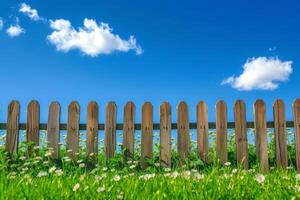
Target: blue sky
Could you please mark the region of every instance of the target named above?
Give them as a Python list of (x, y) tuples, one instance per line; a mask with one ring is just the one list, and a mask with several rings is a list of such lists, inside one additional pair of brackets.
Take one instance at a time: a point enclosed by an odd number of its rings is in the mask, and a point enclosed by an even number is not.
[[(48, 106), (52, 100), (60, 101), (62, 108), (62, 121), (65, 122), (67, 106), (72, 100), (77, 100), (81, 106), (81, 121), (85, 122), (86, 106), (90, 100), (96, 100), (100, 106), (100, 123), (104, 122), (105, 104), (112, 99), (118, 105), (118, 122), (121, 122), (124, 104), (129, 100), (136, 102), (137, 122), (140, 122), (140, 112), (143, 102), (152, 101), (155, 111), (155, 121), (159, 121), (159, 106), (162, 101), (169, 101), (172, 106), (173, 121), (176, 121), (176, 105), (183, 99), (189, 104), (191, 121), (195, 121), (195, 108), (198, 100), (205, 100), (208, 104), (210, 122), (215, 120), (214, 104), (220, 99), (227, 101), (229, 121), (233, 120), (232, 112), (235, 99), (244, 99), (246, 103), (248, 120), (253, 120), (252, 104), (260, 97), (266, 101), (268, 121), (272, 119), (272, 104), (276, 98), (281, 98), (286, 102), (287, 119), (292, 120), (291, 106), (294, 99), (298, 97), (300, 72), (298, 68), (300, 47), (300, 3), (296, 1), (188, 1), (133, 1), (93, 1), (89, 0), (65, 1), (51, 0), (39, 1), (35, 0), (25, 1), (1, 0), (0, 7), (0, 17), (4, 23), (0, 34), (1, 75), (0, 114), (0, 122), (6, 121), (7, 104), (13, 99), (18, 99), (21, 103), (21, 121), (26, 122), (26, 106), (31, 99), (37, 99), (41, 105), (41, 121), (46, 123)], [(85, 19), (95, 21), (98, 31), (101, 22), (109, 24), (112, 29), (109, 34), (119, 35), (121, 42), (115, 44), (127, 44), (125, 49), (113, 45), (114, 40), (107, 40), (103, 51), (101, 43), (92, 50), (97, 53), (93, 55), (84, 48), (90, 48), (78, 40), (84, 39), (77, 34)], [(53, 27), (58, 20), (68, 21), (76, 38), (65, 45), (75, 41), (80, 44), (69, 46), (61, 46), (62, 38), (55, 43), (48, 38), (55, 31)], [(39, 18), (34, 18), (26, 13), (19, 11), (22, 2), (38, 12)], [(8, 28), (17, 25), (23, 29), (23, 33), (13, 37), (8, 34)], [(277, 85), (263, 88), (260, 84), (269, 84), (268, 80)], [(243, 67), (248, 61), (249, 71), (240, 77), (245, 71)], [(136, 43), (127, 43), (131, 35), (135, 37)], [(260, 75), (269, 80), (254, 79)], [(225, 79), (230, 84), (220, 85)], [(244, 81), (248, 77), (253, 77), (250, 81)], [(234, 75), (233, 80), (226, 79)], [(258, 58), (266, 58), (259, 62)]]

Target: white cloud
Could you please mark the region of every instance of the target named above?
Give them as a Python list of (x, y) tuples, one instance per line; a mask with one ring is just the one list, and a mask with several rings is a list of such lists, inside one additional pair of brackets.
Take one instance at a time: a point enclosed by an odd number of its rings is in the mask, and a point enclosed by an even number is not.
[(292, 61), (282, 61), (277, 58), (257, 57), (259, 58), (253, 58), (247, 60), (243, 67), (244, 71), (238, 77), (232, 76), (222, 81), (221, 85), (228, 84), (234, 88), (239, 90), (243, 90), (247, 91), (256, 89), (259, 90), (274, 90), (278, 87), (280, 82), (288, 81), (290, 75), (293, 71), (292, 66)]
[(73, 49), (79, 49), (82, 53), (93, 57), (102, 54), (109, 54), (115, 51), (127, 52), (130, 50), (135, 50), (136, 54), (141, 54), (143, 49), (137, 44), (136, 40), (133, 35), (127, 40), (123, 40), (117, 35), (112, 33), (112, 29), (110, 28), (108, 24), (104, 23), (97, 24), (96, 20), (88, 19), (84, 19), (84, 26), (78, 28), (78, 30), (72, 27), (70, 21), (63, 19), (53, 20), (55, 21), (50, 20), (50, 27), (55, 30), (46, 37), (51, 43), (55, 45), (57, 50), (67, 52)]
[(0, 31), (1, 31), (4, 25), (4, 23), (1, 17), (0, 20)]
[(21, 3), (19, 10), (19, 12), (23, 13), (28, 16), (31, 20), (38, 21), (38, 20), (42, 20), (44, 19), (40, 17), (37, 10), (32, 8), (31, 7), (30, 5), (23, 3)]
[(7, 34), (11, 37), (15, 37), (19, 36), (26, 31), (21, 27), (20, 28), (19, 24), (15, 24), (17, 25), (10, 25), (10, 27), (6, 30)]

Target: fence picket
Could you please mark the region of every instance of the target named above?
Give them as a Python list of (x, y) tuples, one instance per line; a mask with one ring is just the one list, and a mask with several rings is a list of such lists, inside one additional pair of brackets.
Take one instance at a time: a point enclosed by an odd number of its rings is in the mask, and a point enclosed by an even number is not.
[(162, 167), (166, 167), (170, 168), (171, 166), (171, 120), (171, 107), (169, 103), (165, 102), (163, 102), (160, 107), (160, 164)]
[(8, 107), (7, 127), (6, 140), (6, 150), (9, 154), (11, 156), (16, 153), (17, 153), (18, 149), (19, 137), (19, 127), (20, 105), (18, 101), (15, 100), (11, 102)]
[(277, 165), (282, 167), (285, 168), (288, 166), (287, 144), (286, 143), (286, 126), (285, 107), (284, 103), (282, 100), (278, 99), (279, 100), (276, 100), (273, 107), (274, 119), (274, 129), (275, 139), (276, 153), (276, 157)]
[(226, 163), (228, 159), (227, 146), (227, 108), (226, 103), (222, 100), (220, 100), (216, 105), (216, 153), (217, 157), (220, 161), (222, 164)]
[(39, 144), (39, 132), (40, 114), (40, 109), (39, 104), (37, 101), (33, 100), (28, 104), (27, 113), (27, 120), (26, 133), (27, 141), (29, 144), (27, 154), (28, 156), (32, 155), (34, 146), (38, 146)]
[(66, 143), (67, 155), (69, 157), (73, 160), (75, 161), (78, 159), (79, 143), (79, 130), (80, 112), (80, 108), (79, 104), (75, 101), (72, 101), (68, 107), (68, 114), (67, 133), (67, 139)]
[(178, 150), (179, 156), (182, 162), (183, 162), (188, 158), (190, 141), (189, 119), (189, 115), (188, 106), (185, 102), (180, 102), (177, 108), (177, 119), (178, 143)]
[(87, 118), (86, 137), (86, 149), (88, 158), (94, 163), (96, 161), (98, 153), (98, 131), (99, 113), (99, 109), (98, 105), (95, 101), (91, 101), (88, 105), (87, 110)]
[(300, 171), (300, 99), (296, 99), (293, 103), (293, 107), (294, 123), (294, 136), (295, 142), (296, 160), (296, 168), (299, 173)]
[(51, 158), (54, 159), (58, 159), (59, 157), (59, 150), (60, 130), (60, 104), (57, 102), (52, 102), (49, 107), (48, 117), (47, 132), (48, 148), (51, 153)]
[(142, 135), (141, 140), (141, 166), (143, 169), (147, 167), (147, 165), (146, 160), (152, 158), (153, 138), (153, 107), (151, 103), (149, 102), (147, 102), (143, 104), (142, 109), (142, 118), (141, 131)]
[(208, 123), (208, 109), (206, 104), (204, 101), (200, 101), (197, 105), (197, 129), (197, 138), (198, 154), (200, 159), (207, 163), (209, 160), (208, 150), (209, 146), (208, 142), (208, 132), (209, 128)]
[(116, 148), (116, 118), (117, 110), (116, 105), (114, 102), (110, 102), (107, 104), (106, 111), (105, 132), (104, 146), (105, 148), (105, 154), (107, 159), (114, 157), (115, 152)]
[(125, 149), (125, 158), (128, 160), (133, 160), (134, 154), (134, 142), (135, 126), (134, 128), (135, 122), (135, 106), (133, 102), (127, 102), (124, 108), (124, 116), (123, 121), (124, 119), (123, 128), (123, 146)]
[(266, 172), (269, 168), (268, 153), (267, 136), (267, 132), (266, 127), (267, 129), (266, 118), (266, 109), (265, 104), (263, 100), (259, 99), (255, 101), (254, 106), (254, 127), (255, 135), (256, 153), (258, 161), (260, 165), (261, 171)]
[(248, 153), (247, 134), (246, 114), (246, 109), (245, 104), (243, 100), (237, 100), (234, 107), (235, 130), (235, 138), (236, 148), (237, 162), (238, 164), (243, 166), (244, 169), (248, 169)]

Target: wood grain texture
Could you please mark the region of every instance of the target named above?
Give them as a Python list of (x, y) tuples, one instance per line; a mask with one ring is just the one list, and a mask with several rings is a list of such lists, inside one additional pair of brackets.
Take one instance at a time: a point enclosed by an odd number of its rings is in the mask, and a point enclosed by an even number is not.
[(20, 105), (18, 101), (15, 100), (11, 102), (8, 107), (7, 122), (7, 127), (6, 132), (7, 130), (6, 137), (6, 150), (9, 154), (11, 156), (16, 153), (17, 153), (18, 149), (19, 133), (19, 125), (20, 109)]
[(97, 103), (98, 102), (92, 101), (88, 104), (87, 111), (87, 123), (86, 134), (87, 132), (86, 146), (87, 156), (91, 162), (92, 161), (94, 164), (96, 161), (96, 160), (98, 153), (98, 133), (99, 113), (99, 107)]
[(28, 104), (27, 113), (27, 118), (26, 135), (28, 144), (28, 149), (27, 154), (28, 156), (32, 155), (33, 151), (33, 147), (39, 145), (39, 132), (40, 114), (40, 107), (38, 102), (34, 100), (33, 100)]
[(114, 157), (115, 152), (116, 148), (116, 117), (117, 111), (116, 104), (113, 102), (109, 102), (106, 107), (106, 112), (105, 131), (105, 137), (104, 141), (105, 153), (107, 159)]
[(178, 143), (178, 151), (180, 159), (183, 162), (188, 158), (190, 145), (190, 139), (189, 120), (189, 114), (188, 105), (184, 102), (180, 102), (177, 108), (177, 119)]
[(123, 128), (123, 146), (125, 149), (124, 154), (125, 152), (125, 159), (129, 160), (133, 160), (134, 152), (134, 142), (135, 126), (134, 128), (135, 120), (135, 106), (133, 102), (127, 102), (124, 108)]
[(299, 173), (300, 171), (300, 99), (296, 99), (293, 103), (293, 107), (294, 125), (294, 136), (295, 142), (296, 160), (296, 168)]
[(165, 102), (163, 102), (160, 107), (160, 164), (162, 167), (166, 167), (170, 168), (171, 166), (171, 145), (172, 147), (171, 138), (171, 107), (169, 103)]
[(247, 133), (246, 114), (246, 108), (245, 104), (243, 100), (237, 100), (235, 103), (234, 110), (235, 130), (235, 136), (236, 150), (237, 160), (237, 164), (243, 166), (244, 169), (248, 169), (248, 162), (249, 164), (248, 157), (248, 152)]
[(258, 99), (254, 104), (254, 127), (255, 135), (256, 153), (258, 161), (260, 165), (260, 168), (262, 172), (268, 171), (269, 167), (268, 154), (267, 135), (266, 124), (266, 108), (265, 104), (263, 100)]
[(152, 158), (153, 140), (153, 107), (151, 103), (149, 102), (147, 102), (143, 104), (142, 109), (142, 116), (141, 131), (142, 135), (141, 140), (141, 166), (143, 169), (147, 167), (147, 165), (146, 160)]
[(72, 101), (68, 107), (68, 113), (67, 132), (67, 139), (66, 144), (67, 152), (67, 156), (71, 158), (71, 159), (75, 161), (78, 159), (79, 147), (79, 131), (80, 111), (80, 107), (77, 101)]
[(222, 100), (220, 100), (216, 105), (216, 151), (217, 159), (219, 159), (222, 164), (226, 163), (228, 159), (227, 140), (227, 108), (226, 103)]
[(206, 104), (204, 101), (200, 101), (197, 105), (196, 111), (197, 123), (197, 139), (198, 155), (200, 159), (207, 163), (208, 161), (209, 163), (209, 159), (208, 148), (209, 150), (208, 132), (209, 128), (208, 123), (208, 109)]
[(48, 116), (47, 132), (48, 148), (51, 153), (51, 158), (54, 159), (58, 159), (59, 157), (59, 151), (60, 131), (60, 110), (61, 112), (60, 104), (57, 102), (52, 102), (49, 107)]
[(276, 100), (273, 107), (274, 121), (274, 128), (275, 140), (276, 152), (276, 156), (277, 166), (282, 166), (280, 167), (286, 168), (288, 165), (288, 156), (287, 152), (286, 135), (286, 124), (285, 107), (284, 103), (281, 99), (277, 99), (279, 100)]

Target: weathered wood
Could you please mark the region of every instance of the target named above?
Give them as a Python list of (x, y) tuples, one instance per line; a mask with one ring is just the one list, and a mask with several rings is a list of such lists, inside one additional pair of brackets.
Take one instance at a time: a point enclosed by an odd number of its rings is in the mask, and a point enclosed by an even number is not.
[(279, 100), (276, 100), (273, 107), (274, 121), (274, 128), (275, 140), (276, 152), (276, 156), (277, 166), (282, 166), (280, 167), (286, 168), (288, 165), (287, 145), (286, 142), (286, 124), (285, 107), (284, 103), (281, 99), (277, 99)]
[(217, 159), (219, 159), (222, 164), (226, 163), (228, 159), (227, 140), (227, 108), (226, 103), (222, 100), (220, 100), (216, 105), (216, 151)]
[(18, 101), (15, 100), (11, 102), (8, 107), (7, 123), (6, 144), (6, 150), (9, 154), (11, 156), (16, 153), (17, 153), (18, 149), (19, 133), (19, 126), (20, 106)]
[(265, 104), (263, 100), (258, 99), (254, 104), (254, 127), (255, 135), (256, 153), (258, 161), (260, 165), (260, 168), (262, 172), (268, 171), (269, 167), (268, 154), (267, 135), (266, 126), (267, 128), (266, 121), (266, 108)]
[(237, 100), (235, 103), (234, 110), (235, 130), (235, 136), (236, 150), (237, 160), (237, 164), (243, 166), (244, 169), (248, 169), (248, 151), (247, 134), (246, 115), (246, 108), (245, 104), (243, 100)]
[(78, 159), (79, 147), (79, 131), (80, 111), (80, 107), (77, 101), (72, 101), (68, 107), (68, 114), (67, 133), (67, 139), (66, 143), (67, 155), (69, 157), (73, 160), (75, 161)]
[(162, 167), (166, 167), (170, 168), (171, 166), (171, 145), (172, 147), (171, 138), (171, 107), (169, 103), (165, 102), (163, 102), (160, 107), (160, 164)]
[(114, 157), (115, 152), (116, 148), (116, 118), (117, 110), (116, 106), (114, 102), (110, 102), (107, 104), (106, 111), (105, 132), (104, 146), (105, 148), (105, 154), (107, 159)]
[(49, 156), (53, 159), (58, 159), (59, 157), (59, 150), (60, 130), (60, 104), (57, 102), (52, 102), (49, 107), (48, 117), (47, 132), (48, 148), (51, 153), (51, 156)]
[(184, 102), (180, 102), (177, 108), (177, 112), (178, 136), (178, 151), (180, 159), (183, 162), (188, 158), (190, 145), (190, 139), (189, 120), (189, 114), (188, 105)]
[(38, 146), (39, 144), (39, 132), (40, 114), (40, 107), (38, 102), (34, 100), (33, 100), (28, 104), (27, 113), (27, 121), (26, 134), (28, 145), (28, 149), (27, 154), (28, 156), (32, 155), (34, 146)]
[(300, 171), (300, 99), (296, 99), (293, 103), (293, 107), (294, 123), (294, 136), (295, 142), (296, 160), (296, 168), (299, 173)]
[(96, 162), (96, 160), (98, 153), (98, 132), (99, 112), (99, 108), (97, 102), (93, 101), (89, 103), (87, 109), (87, 127), (86, 132), (87, 136), (86, 141), (86, 149), (88, 158), (94, 163)]
[(142, 114), (141, 133), (141, 166), (142, 168), (146, 168), (147, 166), (147, 162), (146, 164), (147, 159), (148, 159), (152, 158), (153, 140), (153, 107), (151, 103), (149, 102), (147, 102), (143, 104), (142, 109)]
[(135, 131), (134, 127), (135, 121), (135, 106), (133, 102), (127, 102), (124, 108), (124, 116), (123, 121), (124, 119), (123, 130), (123, 146), (125, 149), (125, 158), (128, 160), (133, 160), (134, 152), (134, 135)]
[(204, 101), (200, 101), (197, 105), (196, 111), (197, 119), (197, 139), (198, 155), (200, 159), (207, 163), (209, 161), (209, 157), (208, 150), (209, 149), (208, 132), (209, 128), (208, 123), (208, 109), (206, 104)]

